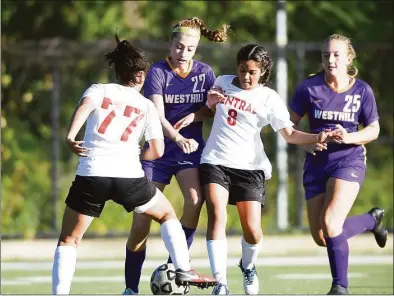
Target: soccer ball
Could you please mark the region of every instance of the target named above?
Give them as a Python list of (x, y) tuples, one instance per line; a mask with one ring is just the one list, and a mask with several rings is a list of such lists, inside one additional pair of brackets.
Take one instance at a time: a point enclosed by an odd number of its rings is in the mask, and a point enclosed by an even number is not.
[(176, 277), (174, 265), (171, 263), (166, 263), (168, 264), (163, 264), (156, 268), (151, 277), (150, 284), (151, 292), (155, 295), (181, 295), (189, 293), (190, 289), (188, 286), (180, 286), (176, 285), (175, 280), (175, 275)]

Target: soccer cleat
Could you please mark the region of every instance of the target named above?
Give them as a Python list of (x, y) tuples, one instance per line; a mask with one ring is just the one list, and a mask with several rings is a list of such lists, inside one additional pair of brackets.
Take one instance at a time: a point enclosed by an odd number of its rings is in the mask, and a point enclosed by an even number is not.
[(243, 282), (244, 290), (247, 295), (255, 295), (259, 294), (259, 281), (257, 276), (257, 272), (254, 264), (251, 269), (244, 269), (242, 265), (242, 260), (241, 258), (239, 265), (240, 268), (243, 274)]
[(228, 286), (221, 283), (218, 283), (214, 288), (212, 292), (212, 295), (229, 295), (229, 291)]
[(384, 216), (384, 210), (380, 208), (376, 207), (371, 209), (368, 213), (374, 217), (375, 221), (375, 225), (374, 227), (371, 231), (374, 235), (376, 241), (379, 246), (379, 247), (384, 248), (386, 244), (387, 240), (388, 232), (381, 224), (382, 220)]
[(327, 294), (328, 295), (349, 295), (349, 293), (347, 289), (348, 288), (343, 287), (339, 285), (332, 285), (332, 286), (330, 290)]
[(182, 269), (178, 269), (174, 272), (176, 273), (175, 282), (178, 286), (195, 286), (201, 289), (202, 289), (215, 286), (217, 283), (216, 279), (210, 276), (204, 275), (202, 275), (193, 270), (186, 271), (180, 270)]
[(124, 292), (123, 291), (122, 295), (138, 295), (138, 293), (134, 292), (132, 289), (128, 288), (126, 288)]

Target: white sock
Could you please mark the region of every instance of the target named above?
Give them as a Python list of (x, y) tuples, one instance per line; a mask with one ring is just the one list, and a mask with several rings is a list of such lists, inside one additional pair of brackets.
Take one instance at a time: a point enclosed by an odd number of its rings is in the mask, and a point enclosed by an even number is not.
[(69, 294), (70, 292), (72, 279), (75, 271), (76, 263), (76, 248), (71, 246), (58, 246), (55, 252), (52, 273), (52, 294)]
[(219, 240), (207, 240), (207, 247), (210, 264), (212, 274), (218, 282), (227, 285), (227, 239), (223, 239)]
[(185, 235), (180, 222), (176, 219), (172, 219), (165, 222), (161, 225), (161, 236), (173, 262), (175, 269), (179, 268), (185, 271), (189, 271), (191, 269), (189, 259), (190, 261), (190, 257)]
[(241, 241), (242, 249), (242, 267), (245, 269), (251, 269), (256, 261), (261, 248), (263, 239), (262, 239), (256, 244), (250, 244), (246, 242), (243, 236), (242, 237)]

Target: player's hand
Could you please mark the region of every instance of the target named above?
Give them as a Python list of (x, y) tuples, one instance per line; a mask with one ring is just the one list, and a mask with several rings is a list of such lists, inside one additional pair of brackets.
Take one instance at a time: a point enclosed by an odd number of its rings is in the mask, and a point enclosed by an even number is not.
[(316, 155), (316, 151), (320, 152), (324, 150), (327, 150), (327, 143), (313, 143), (315, 144), (310, 144), (302, 145), (303, 149), (307, 152), (313, 155)]
[(84, 157), (90, 156), (88, 154), (89, 149), (86, 149), (88, 148), (82, 146), (84, 142), (85, 141), (77, 141), (73, 139), (67, 139), (67, 143), (71, 151), (79, 156)]
[(215, 110), (217, 104), (225, 99), (223, 90), (221, 88), (217, 87), (212, 87), (208, 92), (207, 98), (208, 104), (210, 109)]
[(185, 154), (189, 154), (195, 152), (198, 148), (199, 144), (193, 139), (187, 139), (182, 136), (181, 136), (177, 138), (175, 142), (182, 150)]
[(186, 116), (180, 120), (173, 126), (175, 130), (179, 131), (180, 130), (185, 127), (186, 127), (192, 123), (194, 121), (195, 117), (195, 113), (190, 113), (190, 114)]
[(344, 128), (339, 124), (336, 125), (336, 130), (332, 131), (336, 134), (333, 137), (332, 141), (336, 143), (345, 144), (349, 143), (348, 142), (349, 134), (345, 128)]

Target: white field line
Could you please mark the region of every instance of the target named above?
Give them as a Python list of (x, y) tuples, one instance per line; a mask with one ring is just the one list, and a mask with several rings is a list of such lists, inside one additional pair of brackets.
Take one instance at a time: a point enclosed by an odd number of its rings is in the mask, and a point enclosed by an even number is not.
[[(329, 264), (327, 257), (318, 256), (314, 257), (308, 256), (310, 257), (280, 257), (258, 258), (256, 265), (259, 266), (323, 266)], [(33, 270), (37, 271), (52, 270), (52, 262), (30, 262), (1, 262), (1, 271), (12, 270)], [(349, 260), (349, 265), (393, 265), (393, 255), (385, 255), (383, 256), (351, 256)], [(124, 261), (117, 260), (115, 261), (78, 261), (76, 268), (79, 269), (118, 269), (123, 270), (124, 266)], [(192, 259), (191, 264), (193, 268), (209, 267), (209, 259), (201, 259)], [(166, 259), (160, 260), (151, 260), (147, 259), (144, 264), (144, 268), (155, 268), (166, 261)], [(227, 263), (227, 265), (231, 267), (236, 266), (239, 262), (239, 258), (229, 257)]]
[[(17, 277), (10, 280), (6, 279), (1, 279), (1, 286), (13, 286), (39, 284), (46, 284), (51, 282), (52, 280), (51, 276), (36, 276), (34, 277)], [(92, 283), (96, 282), (103, 283), (124, 283), (124, 276), (77, 276), (73, 278), (73, 283)], [(272, 276), (273, 277), (284, 280), (302, 280), (306, 279), (311, 280), (322, 280), (331, 279), (331, 275), (329, 273), (325, 274), (287, 274)], [(349, 278), (358, 278), (365, 277), (367, 274), (359, 273), (349, 273)], [(143, 275), (141, 278), (141, 282), (150, 282), (150, 276)]]

